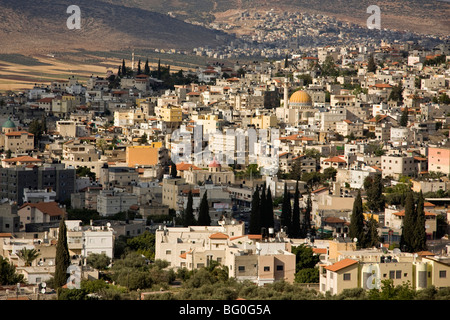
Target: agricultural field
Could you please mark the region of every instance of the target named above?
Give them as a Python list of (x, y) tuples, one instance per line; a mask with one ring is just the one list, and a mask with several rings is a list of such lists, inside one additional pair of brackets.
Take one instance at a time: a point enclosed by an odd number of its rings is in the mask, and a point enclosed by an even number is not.
[[(131, 51), (111, 51), (107, 52), (78, 50), (79, 51), (56, 53), (27, 56), (19, 54), (0, 54), (0, 92), (10, 91), (19, 91), (32, 88), (36, 84), (41, 84), (48, 85), (55, 80), (67, 79), (73, 75), (82, 83), (91, 76), (105, 76), (107, 71), (111, 70), (115, 73), (124, 58), (127, 66), (131, 66), (132, 55)], [(135, 68), (141, 59), (141, 66), (143, 69), (146, 59), (148, 59), (150, 68), (153, 69), (157, 67), (159, 60), (162, 66), (171, 65), (171, 71), (177, 71), (180, 69), (193, 71), (198, 67), (203, 67), (214, 61), (206, 57), (176, 53), (160, 52), (149, 50), (140, 49), (135, 51)]]

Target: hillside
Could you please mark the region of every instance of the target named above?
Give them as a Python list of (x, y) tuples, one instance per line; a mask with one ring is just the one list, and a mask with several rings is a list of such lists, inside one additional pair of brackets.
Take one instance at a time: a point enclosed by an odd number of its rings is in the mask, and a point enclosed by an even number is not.
[(81, 30), (68, 30), (66, 22), (70, 15), (66, 12), (69, 5), (75, 4), (71, 1), (59, 0), (1, 0), (0, 5), (0, 53), (17, 53), (28, 54), (45, 53), (59, 51), (69, 51), (77, 49), (96, 50), (103, 50), (145, 47), (186, 49), (201, 45), (215, 45), (223, 42), (220, 37), (224, 34), (199, 26), (193, 25), (160, 13), (150, 11), (137, 7), (127, 7), (117, 4), (106, 4), (99, 0), (80, 0), (75, 3), (81, 8)]
[(427, 34), (450, 35), (450, 23), (448, 18), (450, 14), (450, 2), (434, 0), (397, 0), (393, 1), (385, 0), (276, 0), (269, 1), (265, 0), (144, 0), (101, 0), (108, 3), (120, 3), (127, 6), (162, 12), (172, 12), (182, 19), (189, 19), (206, 22), (210, 22), (216, 18), (221, 18), (230, 13), (239, 13), (245, 10), (281, 10), (291, 12), (295, 11), (299, 12), (318, 13), (359, 24), (364, 25), (370, 15), (366, 11), (370, 5), (379, 5), (381, 12), (381, 22), (382, 28), (388, 28), (398, 30), (407, 30)]

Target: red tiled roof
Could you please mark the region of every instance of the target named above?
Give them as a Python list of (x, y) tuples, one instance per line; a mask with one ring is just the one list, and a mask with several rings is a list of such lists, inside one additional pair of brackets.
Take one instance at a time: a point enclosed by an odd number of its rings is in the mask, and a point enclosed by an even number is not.
[(42, 160), (41, 159), (33, 158), (29, 156), (20, 156), (22, 157), (17, 157), (13, 158), (5, 159), (2, 161), (9, 162), (42, 162)]
[(343, 159), (337, 156), (336, 156), (323, 160), (325, 162), (334, 162), (345, 163), (347, 162)]
[(64, 215), (64, 211), (60, 208), (56, 202), (40, 202), (36, 203), (26, 203), (21, 206), (20, 209), (24, 208), (28, 206), (34, 208), (36, 208), (42, 212), (49, 215), (50, 216), (60, 216)]
[(218, 233), (211, 234), (209, 237), (211, 239), (227, 239), (229, 238), (228, 235), (218, 232)]
[(340, 261), (333, 264), (324, 268), (327, 269), (327, 270), (335, 272), (348, 267), (357, 263), (358, 261), (351, 259), (344, 259)]

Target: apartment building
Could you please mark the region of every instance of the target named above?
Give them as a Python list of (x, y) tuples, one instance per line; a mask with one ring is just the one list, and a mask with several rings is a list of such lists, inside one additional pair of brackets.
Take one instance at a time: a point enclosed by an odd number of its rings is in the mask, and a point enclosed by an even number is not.
[(423, 255), (401, 252), (397, 248), (392, 251), (377, 249), (366, 249), (368, 250), (343, 251), (336, 260), (329, 260), (325, 263), (319, 266), (320, 286), (320, 292), (324, 293), (339, 294), (345, 289), (360, 288), (367, 290), (381, 288), (382, 280), (392, 280), (394, 286), (402, 285), (408, 283), (416, 290), (424, 289), (433, 285), (438, 288), (447, 287), (450, 285), (450, 259), (447, 257), (439, 257), (431, 255)]
[(398, 179), (401, 176), (411, 176), (415, 174), (417, 170), (417, 166), (415, 160), (413, 156), (404, 156), (395, 154), (393, 155), (385, 155), (381, 156), (381, 161), (382, 177), (384, 178), (391, 175), (394, 179)]
[(138, 196), (134, 194), (125, 192), (117, 192), (113, 190), (101, 190), (97, 197), (97, 209), (98, 213), (102, 216), (110, 216), (120, 212), (124, 212), (129, 210), (131, 206), (138, 204)]
[(14, 201), (19, 205), (23, 205), (24, 189), (50, 189), (56, 191), (56, 201), (65, 201), (66, 199), (70, 199), (70, 195), (75, 191), (76, 172), (74, 168), (65, 168), (63, 164), (45, 164), (41, 166), (26, 167), (28, 166), (19, 166), (8, 168), (0, 168), (0, 194), (1, 198), (5, 198)]
[(428, 172), (440, 172), (446, 175), (450, 175), (450, 148), (428, 147)]
[(156, 231), (156, 242), (155, 259), (167, 260), (172, 268), (186, 268), (190, 270), (208, 266), (212, 261), (216, 261), (229, 268), (229, 277), (234, 277), (239, 280), (249, 280), (261, 285), (283, 280), (290, 282), (294, 282), (295, 264), (295, 255), (289, 252), (289, 244), (275, 239), (263, 242), (261, 235), (244, 235), (245, 224), (232, 220), (227, 222), (221, 221), (218, 226), (192, 226), (184, 228), (164, 228)]

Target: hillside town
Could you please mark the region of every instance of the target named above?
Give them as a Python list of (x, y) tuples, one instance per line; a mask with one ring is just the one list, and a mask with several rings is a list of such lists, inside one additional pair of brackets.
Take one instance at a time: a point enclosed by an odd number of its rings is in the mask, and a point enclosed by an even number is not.
[[(379, 290), (385, 280), (391, 280), (394, 286), (409, 283), (414, 290), (450, 287), (450, 242), (448, 238), (450, 213), (450, 43), (428, 46), (386, 40), (361, 44), (336, 41), (336, 45), (317, 46), (306, 54), (295, 52), (274, 60), (216, 62), (194, 70), (171, 72), (169, 66), (149, 67), (131, 57), (115, 69), (81, 82), (76, 75), (19, 92), (6, 92), (0, 96), (0, 146), (2, 150), (0, 174), (0, 257), (12, 265), (24, 281), (17, 286), (1, 284), (0, 298), (44, 299), (55, 291), (48, 284), (55, 275), (62, 220), (66, 230), (70, 265), (81, 267), (83, 280), (99, 279), (102, 272), (88, 263), (90, 256), (108, 256), (110, 269), (120, 257), (117, 251), (123, 238), (131, 239), (150, 234), (154, 236), (154, 255), (145, 257), (150, 262), (165, 261), (167, 269), (192, 271), (216, 265), (226, 267), (229, 277), (263, 286), (282, 281), (289, 283), (301, 282), (297, 248), (309, 248), (318, 262), (312, 267), (317, 277), (302, 282), (320, 294), (338, 295), (347, 289)], [(33, 259), (26, 254), (34, 250)]]

